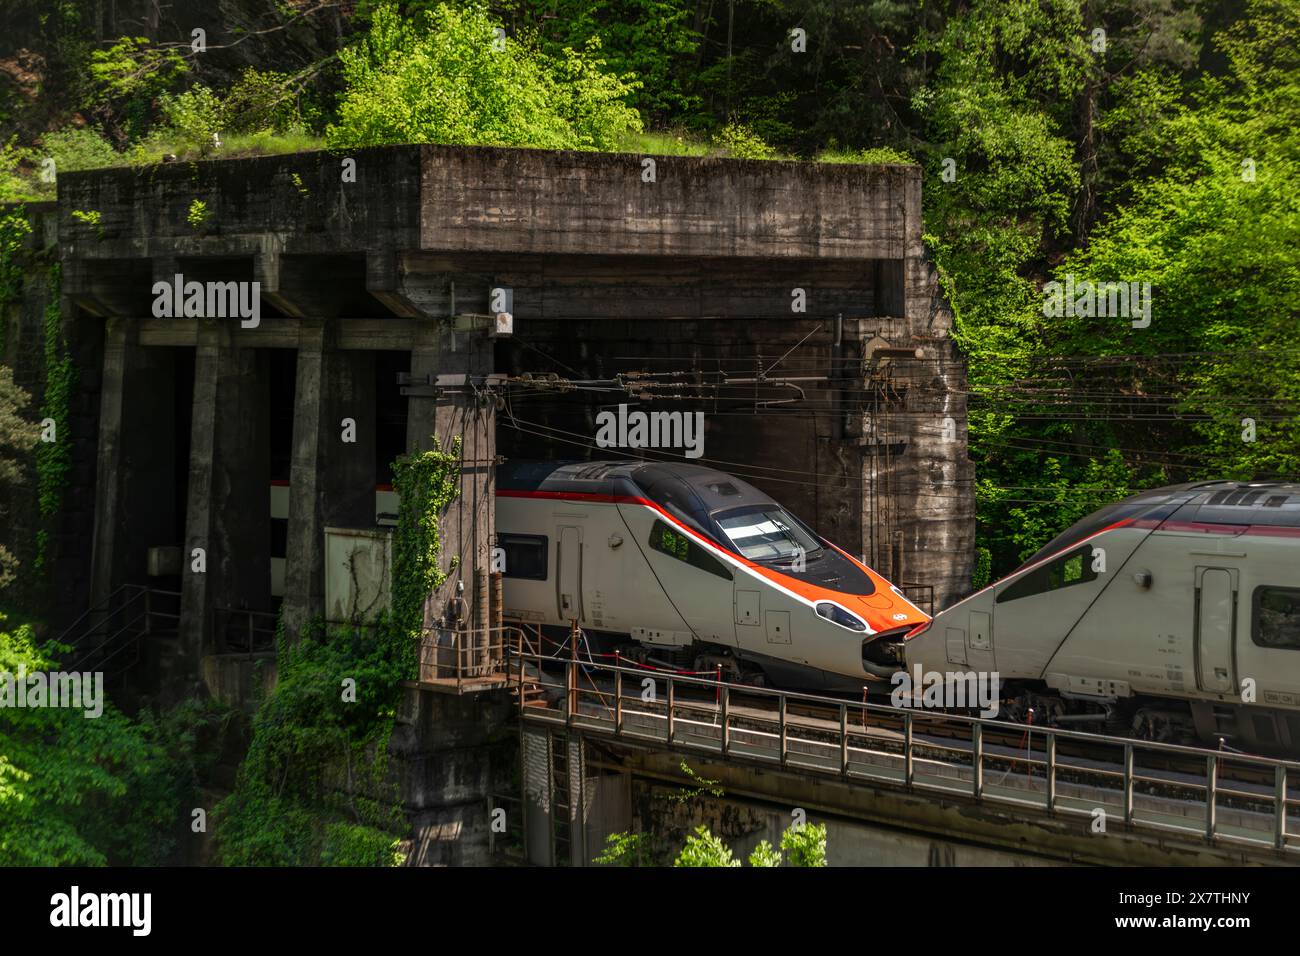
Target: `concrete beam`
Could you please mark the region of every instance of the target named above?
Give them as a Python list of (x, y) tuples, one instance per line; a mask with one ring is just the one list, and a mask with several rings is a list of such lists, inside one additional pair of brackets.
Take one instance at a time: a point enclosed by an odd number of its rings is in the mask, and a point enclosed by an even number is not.
[(399, 270), (398, 253), (390, 247), (369, 252), (366, 259), (366, 291), (396, 316), (410, 318), (421, 318), (426, 314), (410, 297), (405, 288), (403, 273)]
[[(488, 252), (787, 258), (902, 259), (921, 236), (919, 166), (862, 166), (512, 149), (423, 146), (422, 153), (420, 248)], [(647, 161), (653, 163), (654, 182), (646, 182)]]
[(729, 799), (764, 801), (779, 807), (787, 814), (795, 806), (812, 815), (828, 815), (877, 827), (902, 829), (1012, 853), (1084, 865), (1161, 866), (1288, 865), (1289, 859), (1276, 851), (1235, 844), (1210, 844), (1194, 836), (1126, 828), (1115, 823), (1103, 834), (1092, 833), (1092, 817), (1078, 814), (1050, 814), (1034, 808), (989, 803), (937, 792), (908, 792), (859, 780), (850, 781), (753, 764), (735, 757), (724, 761), (689, 748), (651, 748), (600, 740), (599, 747), (609, 758), (588, 760), (588, 765), (679, 785), (686, 784), (679, 767), (684, 756), (699, 775), (717, 781)]

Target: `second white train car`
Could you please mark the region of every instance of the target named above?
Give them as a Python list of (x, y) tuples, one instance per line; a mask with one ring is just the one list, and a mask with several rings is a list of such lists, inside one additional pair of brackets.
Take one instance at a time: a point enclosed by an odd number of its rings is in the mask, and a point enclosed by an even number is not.
[(905, 640), (907, 666), (933, 672), (997, 672), (1010, 697), (1003, 716), (1024, 721), (1029, 707), (1035, 708), (1035, 722), (1073, 723), (1081, 729), (1121, 731), (1164, 740), (1196, 739), (1254, 750), (1300, 752), (1300, 484), (1221, 481), (1158, 488), (1101, 509), (1059, 535), (1012, 574), (936, 615), (931, 624)]

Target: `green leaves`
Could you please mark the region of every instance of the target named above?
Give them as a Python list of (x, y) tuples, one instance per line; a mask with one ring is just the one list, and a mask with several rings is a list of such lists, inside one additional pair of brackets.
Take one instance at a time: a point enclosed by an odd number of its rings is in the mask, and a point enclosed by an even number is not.
[[(10, 866), (145, 865), (165, 863), (176, 843), (170, 834), (183, 806), (194, 805), (188, 757), (169, 727), (149, 719), (134, 722), (106, 703), (101, 717), (86, 720), (81, 709), (0, 707), (0, 859)], [(39, 646), (33, 629), (25, 624), (0, 629), (0, 672), (17, 673), (20, 667), (29, 673), (57, 668), (49, 649)], [(0, 627), (9, 624), (0, 616)]]
[(482, 7), (459, 10), (442, 3), (426, 15), (407, 21), (389, 4), (376, 10), (369, 33), (358, 43), (340, 53), (346, 87), (338, 106), (338, 122), (329, 127), (326, 138), (332, 147), (347, 147), (401, 143), (436, 143), (571, 149), (613, 149), (623, 135), (642, 128), (636, 111), (625, 103), (634, 81), (603, 72), (597, 42), (589, 43), (581, 52), (567, 49), (555, 59), (516, 39), (506, 37)]
[[(458, 492), (461, 448), (459, 437), (448, 451), (437, 449), (400, 456), (393, 464), (393, 483), (400, 501), (394, 548), (392, 611), (369, 627), (327, 626), (320, 620), (310, 622), (292, 642), (282, 632), (277, 654), (277, 684), (255, 714), (252, 743), (240, 769), (236, 789), (215, 811), (217, 856), (224, 865), (281, 865), (392, 866), (402, 862), (397, 848), (407, 823), (388, 774), (388, 749), (400, 693), (399, 681), (414, 678), (427, 600), (447, 577), (441, 565), (440, 519)], [(348, 678), (356, 683), (356, 703), (341, 701), (340, 686)]]
[(673, 864), (676, 867), (740, 867), (741, 863), (733, 858), (731, 850), (717, 837), (713, 836), (706, 826), (699, 825), (693, 835), (688, 835), (685, 846)]

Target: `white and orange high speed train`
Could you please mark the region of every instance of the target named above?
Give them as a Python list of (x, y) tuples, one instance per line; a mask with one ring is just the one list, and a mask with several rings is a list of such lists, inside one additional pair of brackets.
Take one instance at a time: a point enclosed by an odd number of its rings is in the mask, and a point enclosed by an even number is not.
[(900, 666), (890, 655), (900, 636), (928, 622), (929, 617), (885, 579), (814, 532), (756, 487), (717, 470), (692, 464), (635, 461), (512, 462), (497, 469), (497, 540), (505, 556), (504, 599), (506, 617), (564, 629), (574, 621), (600, 645), (710, 671), (721, 665), (727, 678), (797, 688), (859, 690), (872, 676), (887, 677)]

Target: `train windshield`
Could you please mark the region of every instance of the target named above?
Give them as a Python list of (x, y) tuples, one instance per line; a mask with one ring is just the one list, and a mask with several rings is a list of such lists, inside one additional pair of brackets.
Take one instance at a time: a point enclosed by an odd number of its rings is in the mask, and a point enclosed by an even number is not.
[(737, 510), (716, 515), (715, 519), (723, 533), (738, 553), (750, 560), (758, 562), (780, 562), (793, 561), (801, 554), (807, 559), (821, 550), (821, 545), (798, 521), (778, 506), (771, 505)]

